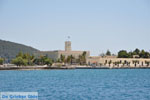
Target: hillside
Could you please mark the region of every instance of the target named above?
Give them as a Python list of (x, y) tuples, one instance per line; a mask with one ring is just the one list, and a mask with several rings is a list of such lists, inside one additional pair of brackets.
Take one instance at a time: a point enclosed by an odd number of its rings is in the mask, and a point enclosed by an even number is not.
[(0, 41), (0, 57), (5, 58), (7, 63), (8, 60), (8, 62), (17, 55), (20, 51), (24, 53), (28, 53), (32, 54), (40, 51), (36, 49), (29, 46), (24, 45), (12, 42), (1, 40)]

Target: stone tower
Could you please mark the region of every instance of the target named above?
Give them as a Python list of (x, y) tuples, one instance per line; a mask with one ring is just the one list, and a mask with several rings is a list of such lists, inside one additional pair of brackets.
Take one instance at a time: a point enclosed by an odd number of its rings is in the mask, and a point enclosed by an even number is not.
[(65, 51), (71, 51), (72, 50), (71, 47), (71, 41), (66, 41), (65, 44)]

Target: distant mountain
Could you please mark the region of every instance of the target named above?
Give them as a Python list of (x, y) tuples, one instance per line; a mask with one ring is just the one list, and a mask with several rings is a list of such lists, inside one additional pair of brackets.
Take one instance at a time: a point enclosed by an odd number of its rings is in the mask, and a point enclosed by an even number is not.
[(10, 60), (16, 57), (16, 56), (20, 51), (24, 53), (34, 54), (35, 53), (40, 52), (40, 51), (36, 49), (29, 46), (28, 46), (21, 44), (7, 41), (1, 40), (0, 41), (0, 57), (5, 58), (6, 62), (10, 62)]

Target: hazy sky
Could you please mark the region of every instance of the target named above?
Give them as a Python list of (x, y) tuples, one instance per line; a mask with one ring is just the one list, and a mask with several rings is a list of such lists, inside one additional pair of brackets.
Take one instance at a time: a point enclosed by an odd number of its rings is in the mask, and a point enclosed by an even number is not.
[(87, 50), (91, 51), (91, 55), (97, 55), (104, 52), (108, 49), (114, 53), (118, 52), (119, 50), (124, 49), (129, 50), (127, 51), (133, 50), (136, 48), (144, 49), (150, 51), (150, 0), (0, 0), (0, 39), (21, 43), (27, 45), (32, 46), (40, 50), (56, 50), (54, 49), (63, 50), (64, 48), (64, 41), (67, 40), (67, 36), (71, 36), (72, 46), (73, 50)]

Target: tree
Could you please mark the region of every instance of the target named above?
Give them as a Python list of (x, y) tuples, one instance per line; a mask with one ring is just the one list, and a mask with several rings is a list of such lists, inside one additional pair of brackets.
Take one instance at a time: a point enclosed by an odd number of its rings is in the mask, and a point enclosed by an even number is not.
[(15, 56), (18, 57), (23, 57), (23, 53), (21, 52), (20, 52)]
[[(139, 49), (135, 49), (132, 53), (132, 51), (128, 53), (127, 51), (123, 50), (119, 51), (118, 54), (118, 58), (134, 58), (132, 57), (141, 58), (150, 58), (150, 53), (143, 50), (140, 51)], [(135, 55), (135, 56), (134, 57), (134, 55)]]
[(22, 66), (21, 65), (25, 66), (30, 65), (34, 65), (33, 60), (34, 62), (34, 55), (31, 55), (27, 53), (22, 54), (24, 53), (20, 52), (16, 55), (16, 58), (12, 60), (12, 63), (18, 66)]
[(67, 63), (68, 63), (72, 64), (74, 59), (76, 58), (72, 55), (71, 55), (67, 57)]
[(105, 66), (108, 62), (107, 59), (106, 61), (105, 59)]
[(150, 56), (149, 52), (145, 52), (144, 57), (145, 58), (150, 58)]
[(4, 59), (2, 58), (0, 58), (0, 65), (3, 65), (4, 61)]
[(68, 56), (66, 61), (68, 62), (66, 63), (71, 63), (71, 56)]
[(84, 64), (86, 64), (86, 54), (88, 54), (84, 51), (82, 55), (83, 63)]
[(140, 53), (140, 51), (137, 47), (134, 51), (136, 55), (139, 55)]
[(59, 57), (56, 62), (60, 63), (61, 61)]
[(139, 55), (141, 57), (139, 58), (144, 58), (145, 56), (145, 52), (146, 51), (142, 50)]
[(139, 62), (138, 60), (134, 60), (132, 61), (135, 66), (136, 67)]
[(34, 65), (33, 62), (35, 58), (34, 55), (31, 55), (27, 53), (26, 53), (24, 54), (23, 54), (22, 58), (27, 60), (28, 61), (27, 64), (30, 65)]
[(30, 66), (35, 64), (40, 65), (50, 65), (51, 66), (53, 62), (52, 59), (48, 58), (47, 54), (46, 56), (41, 56), (37, 58), (36, 59), (34, 55), (27, 54), (29, 53), (24, 53), (24, 54), (20, 52), (19, 52), (15, 59), (12, 60), (12, 63), (18, 66), (25, 66), (30, 65)]
[(111, 60), (107, 63), (109, 63), (109, 67), (112, 62), (112, 60)]
[(114, 61), (115, 67), (117, 65), (119, 68), (120, 61), (116, 61), (115, 63)]
[(52, 63), (52, 60), (48, 58), (47, 57), (44, 61), (44, 62), (46, 65), (50, 65), (51, 67)]
[(126, 50), (122, 50), (118, 52), (118, 58), (129, 58), (129, 55)]
[(133, 52), (132, 51), (128, 53), (128, 57), (131, 58), (133, 58)]
[(149, 61), (145, 61), (145, 63), (148, 67), (150, 64), (150, 62)]
[(87, 64), (86, 63), (86, 54), (88, 54), (84, 51), (81, 56), (80, 54), (79, 57), (78, 61), (80, 64), (81, 65)]
[(41, 56), (39, 57), (35, 59), (34, 58), (34, 62), (33, 60), (34, 64), (41, 65), (50, 65), (51, 66), (53, 62), (52, 59), (51, 59), (46, 56)]
[(111, 56), (111, 53), (108, 49), (106, 53), (107, 56)]
[(98, 56), (104, 57), (105, 55), (106, 54), (102, 53)]
[(63, 62), (64, 64), (65, 60), (65, 56), (61, 54), (60, 58), (61, 62)]
[(70, 57), (71, 61), (71, 65), (73, 63), (73, 59), (74, 59), (76, 58), (71, 55)]
[(27, 62), (29, 62), (27, 60), (22, 58), (23, 57), (18, 57), (14, 59), (13, 58), (12, 63), (18, 66), (23, 66), (21, 65), (26, 66), (27, 66)]

